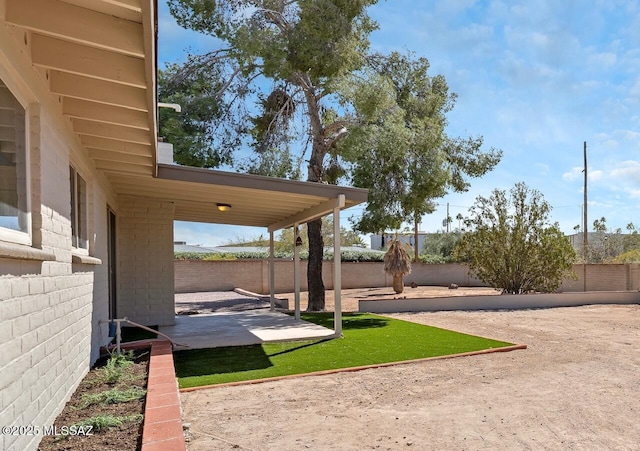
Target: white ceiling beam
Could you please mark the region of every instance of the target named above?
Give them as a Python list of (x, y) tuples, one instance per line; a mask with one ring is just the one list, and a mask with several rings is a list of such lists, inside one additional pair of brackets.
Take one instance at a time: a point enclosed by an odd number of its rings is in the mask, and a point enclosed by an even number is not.
[(114, 82), (145, 89), (148, 85), (145, 71), (145, 63), (143, 59), (115, 53), (78, 44), (63, 41), (59, 39), (33, 34), (31, 39), (32, 57), (33, 64), (44, 67)]
[(63, 114), (75, 118), (84, 119), (142, 129), (147, 131), (149, 127), (148, 119), (146, 113), (128, 109), (71, 98), (65, 98), (63, 102)]
[(136, 11), (141, 11), (140, 0), (102, 0), (106, 3), (112, 4), (121, 7), (130, 9)]
[(0, 127), (0, 141), (7, 142), (14, 142), (16, 138), (15, 128), (9, 127)]
[(149, 131), (134, 128), (111, 124), (97, 122), (74, 118), (72, 122), (73, 126), (74, 132), (80, 135), (99, 137), (148, 145), (152, 143)]
[(108, 151), (108, 150), (88, 148), (90, 157), (95, 160), (99, 160), (110, 161), (134, 164), (148, 166), (152, 166), (152, 159), (150, 155), (148, 156), (133, 155), (124, 153)]
[(122, 19), (58, 0), (7, 0), (5, 17), (7, 22), (23, 27), (41, 34), (72, 41), (81, 44), (121, 53), (140, 58), (144, 57), (144, 49), (142, 24)]
[(154, 177), (157, 177), (158, 173), (157, 163), (158, 147), (156, 132), (159, 128), (158, 123), (157, 93), (155, 88), (157, 85), (157, 62), (155, 57), (157, 54), (157, 11), (158, 1), (141, 1), (142, 19), (144, 34), (145, 52), (147, 56), (145, 59), (146, 75), (146, 84), (151, 88), (147, 89), (148, 119), (151, 125), (149, 128), (153, 133), (153, 143), (152, 141), (154, 164)]
[(178, 200), (192, 202), (194, 205), (200, 203), (208, 205), (217, 202), (223, 202), (232, 205), (233, 214), (236, 214), (241, 211), (245, 211), (249, 214), (255, 214), (266, 205), (270, 205), (268, 213), (259, 213), (263, 216), (274, 217), (273, 221), (266, 224), (268, 225), (283, 217), (288, 216), (294, 211), (302, 210), (308, 203), (302, 205), (298, 208), (294, 208), (294, 204), (290, 203), (288, 198), (276, 197), (268, 195), (248, 197), (242, 193), (229, 196), (212, 190), (200, 191), (175, 187), (157, 186), (148, 180), (129, 180), (124, 181), (122, 176), (111, 176), (110, 180), (117, 191), (132, 193), (138, 195), (168, 197)]
[(149, 145), (134, 143), (126, 141), (122, 141), (95, 136), (81, 135), (80, 140), (84, 147), (99, 150), (105, 150), (111, 152), (116, 152), (132, 155), (152, 157), (152, 147)]
[(2, 142), (1, 152), (4, 154), (15, 154), (16, 152), (16, 148), (15, 143), (11, 142)]
[(335, 208), (344, 208), (345, 204), (345, 198), (344, 194), (340, 194), (337, 198), (326, 201), (320, 204), (300, 212), (273, 224), (268, 227), (268, 232), (273, 232), (298, 224), (303, 224), (332, 213)]
[(50, 73), (50, 89), (53, 93), (61, 95), (100, 103), (143, 111), (147, 111), (146, 91), (142, 89), (110, 82), (63, 72), (52, 70)]
[[(4, 109), (0, 109), (0, 126), (12, 127), (16, 127), (17, 116), (15, 110)], [(24, 118), (23, 121), (24, 123)]]
[(0, 105), (2, 105), (3, 109), (14, 109), (18, 104), (15, 98), (11, 93), (8, 88), (2, 86), (0, 89)]
[(146, 175), (151, 177), (154, 168), (150, 165), (146, 166), (127, 163), (122, 163), (110, 161), (95, 160), (95, 165), (98, 170), (105, 172), (113, 172), (121, 174), (127, 173), (130, 174)]

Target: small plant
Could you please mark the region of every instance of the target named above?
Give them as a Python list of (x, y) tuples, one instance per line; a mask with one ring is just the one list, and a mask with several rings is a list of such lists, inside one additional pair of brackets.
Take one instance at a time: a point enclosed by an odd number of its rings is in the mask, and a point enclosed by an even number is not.
[(143, 419), (143, 415), (139, 414), (122, 416), (104, 415), (99, 415), (80, 421), (74, 425), (78, 427), (92, 427), (94, 431), (99, 431), (103, 429), (120, 426), (127, 422), (136, 422), (140, 423)]
[(105, 415), (98, 415), (75, 423), (67, 429), (61, 431), (63, 432), (55, 438), (54, 443), (69, 439), (71, 435), (71, 431), (76, 431), (83, 430), (92, 433), (97, 432), (114, 427), (118, 427), (128, 422), (141, 423), (144, 418), (142, 414), (136, 414), (132, 415), (123, 416)]
[(95, 394), (85, 395), (82, 396), (82, 403), (77, 409), (82, 409), (92, 405), (103, 405), (127, 402), (139, 399), (145, 396), (146, 390), (139, 387), (133, 387), (125, 390), (123, 390), (116, 388)]
[(115, 353), (111, 353), (106, 365), (102, 370), (102, 380), (106, 383), (113, 384), (119, 381), (124, 375), (126, 369), (132, 365), (135, 357), (133, 351), (129, 351), (119, 354)]

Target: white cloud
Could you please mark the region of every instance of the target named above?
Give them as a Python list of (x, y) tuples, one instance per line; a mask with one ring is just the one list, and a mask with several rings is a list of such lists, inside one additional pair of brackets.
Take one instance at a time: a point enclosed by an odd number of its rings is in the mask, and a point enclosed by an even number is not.
[(536, 167), (537, 167), (541, 176), (546, 176), (548, 173), (550, 169), (550, 167), (548, 164), (542, 163), (536, 163)]
[(617, 63), (618, 59), (616, 54), (612, 52), (603, 52), (601, 53), (597, 53), (589, 55), (589, 64), (593, 66), (597, 66), (599, 68), (608, 68), (615, 65)]
[(596, 182), (602, 179), (605, 175), (604, 171), (600, 170), (595, 170), (588, 173), (588, 177), (589, 181)]
[(630, 89), (629, 94), (634, 97), (640, 97), (640, 76), (636, 81), (633, 87)]
[(620, 162), (620, 166), (610, 171), (609, 175), (611, 179), (618, 180), (618, 182), (623, 182), (627, 180), (635, 184), (640, 185), (640, 162), (638, 161), (629, 160), (621, 163)]
[(562, 179), (566, 181), (572, 181), (578, 179), (581, 175), (583, 168), (581, 167), (575, 167), (571, 169), (571, 171), (563, 173), (562, 175)]

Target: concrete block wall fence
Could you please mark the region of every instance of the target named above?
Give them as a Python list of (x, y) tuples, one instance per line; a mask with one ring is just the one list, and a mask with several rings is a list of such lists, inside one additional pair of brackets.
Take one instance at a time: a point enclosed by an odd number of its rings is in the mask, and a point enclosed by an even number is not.
[[(269, 260), (204, 261), (200, 260), (174, 260), (176, 293), (206, 291), (226, 291), (237, 287), (263, 294), (269, 293)], [(605, 264), (586, 266), (587, 291), (615, 291), (638, 290), (640, 286), (640, 264)], [(412, 264), (412, 273), (405, 277), (406, 285), (414, 282), (420, 285), (432, 285), (447, 286), (452, 283), (462, 286), (487, 286), (483, 282), (469, 275), (467, 267), (459, 264)], [(384, 272), (382, 262), (342, 262), (342, 288), (383, 287), (392, 285), (392, 278)], [(276, 293), (293, 292), (293, 260), (277, 260), (275, 263)], [(584, 291), (584, 265), (574, 265), (577, 280), (568, 279), (563, 282), (559, 291), (570, 292)], [(327, 260), (323, 265), (323, 280), (327, 289), (333, 289), (333, 263)], [(301, 290), (307, 291), (306, 272), (306, 261), (301, 261)]]

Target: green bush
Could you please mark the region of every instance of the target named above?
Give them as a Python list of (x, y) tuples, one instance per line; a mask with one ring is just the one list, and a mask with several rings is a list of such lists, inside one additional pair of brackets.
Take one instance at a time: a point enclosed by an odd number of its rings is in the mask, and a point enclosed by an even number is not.
[(203, 260), (210, 261), (220, 261), (237, 260), (238, 258), (236, 254), (230, 253), (212, 253), (210, 254), (206, 254), (206, 255), (203, 259)]
[[(269, 259), (269, 252), (258, 252), (243, 251), (239, 252), (215, 253), (177, 252), (173, 256), (177, 260), (193, 260), (216, 261), (228, 261), (252, 259), (257, 259), (264, 260)], [(367, 249), (363, 249), (360, 251), (351, 250), (347, 251), (341, 251), (341, 261), (346, 262), (372, 262), (383, 261), (384, 252)], [(274, 255), (276, 259), (286, 259), (291, 260), (295, 257), (292, 251), (275, 251)], [(333, 251), (326, 251), (324, 254), (324, 260), (333, 260)], [(300, 258), (304, 260), (308, 259), (308, 250), (300, 250)]]
[[(341, 262), (383, 262), (384, 252), (377, 252), (369, 250), (357, 251), (348, 251), (341, 251)], [(324, 260), (333, 260), (334, 253), (331, 251), (327, 251), (324, 255)]]
[(418, 256), (421, 263), (428, 264), (442, 264), (449, 263), (450, 258), (446, 258), (440, 255), (430, 254), (422, 254)]

